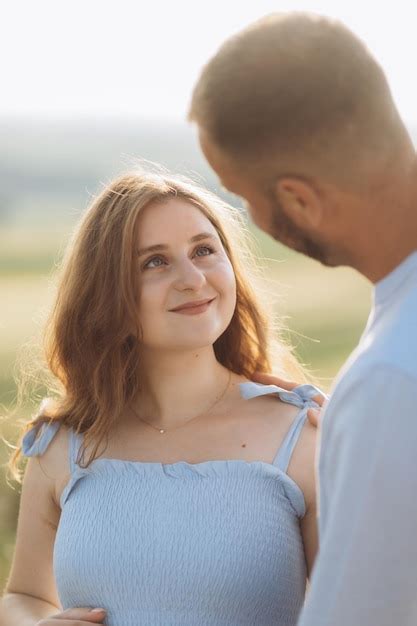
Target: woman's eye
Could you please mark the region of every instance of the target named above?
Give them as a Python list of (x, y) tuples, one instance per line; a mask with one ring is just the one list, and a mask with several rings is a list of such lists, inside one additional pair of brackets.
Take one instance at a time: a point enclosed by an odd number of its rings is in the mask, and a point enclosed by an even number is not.
[[(153, 257), (146, 262), (143, 267), (143, 269), (158, 267), (161, 267), (162, 263), (163, 265), (163, 261), (162, 257), (156, 256), (157, 257)], [(153, 265), (151, 264), (156, 263)]]
[[(210, 246), (201, 246), (197, 249), (196, 254), (199, 256), (207, 256), (215, 252), (214, 251)], [(199, 255), (197, 254), (201, 251), (205, 252), (203, 253), (205, 254)]]
[[(166, 264), (166, 260), (160, 256), (154, 256), (144, 263), (143, 269), (152, 269), (159, 268)], [(194, 253), (197, 256), (208, 256), (216, 252), (212, 247), (208, 246), (199, 246)]]

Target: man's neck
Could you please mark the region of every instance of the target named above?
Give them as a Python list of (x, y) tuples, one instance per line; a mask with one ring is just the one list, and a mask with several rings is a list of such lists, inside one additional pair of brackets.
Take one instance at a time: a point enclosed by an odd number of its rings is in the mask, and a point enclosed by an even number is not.
[(408, 174), (391, 181), (382, 187), (381, 195), (376, 194), (364, 200), (363, 210), (358, 212), (363, 214), (363, 220), (353, 243), (352, 266), (375, 284), (389, 274), (417, 249), (417, 174), (416, 167), (410, 167)]
[(397, 249), (389, 250), (385, 249), (387, 254), (376, 255), (372, 258), (364, 259), (363, 264), (357, 265), (354, 267), (374, 284), (376, 284), (387, 276), (407, 258), (411, 254), (417, 250), (417, 232), (416, 236), (412, 242), (407, 242), (407, 245), (400, 245)]

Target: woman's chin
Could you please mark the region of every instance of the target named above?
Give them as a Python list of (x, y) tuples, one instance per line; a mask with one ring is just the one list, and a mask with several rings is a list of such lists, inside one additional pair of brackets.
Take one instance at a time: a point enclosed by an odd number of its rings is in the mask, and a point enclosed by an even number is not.
[[(169, 352), (177, 352), (177, 353), (193, 351), (199, 351), (207, 349), (212, 349), (215, 343), (222, 333), (215, 333), (204, 336), (200, 333), (193, 337), (184, 337), (181, 341), (181, 337), (176, 336), (175, 341), (169, 342), (167, 341), (164, 345), (160, 344), (157, 346), (153, 346), (154, 349), (160, 352), (166, 351)], [(147, 347), (151, 349), (152, 349), (152, 345)]]
[(182, 327), (172, 329), (172, 334), (162, 333), (158, 333), (151, 338), (144, 335), (142, 343), (147, 350), (154, 350), (160, 352), (166, 351), (170, 352), (174, 351), (179, 352), (194, 350), (198, 350), (211, 347), (212, 348), (214, 344), (224, 332), (229, 325), (212, 323), (208, 324), (195, 324), (190, 323)]

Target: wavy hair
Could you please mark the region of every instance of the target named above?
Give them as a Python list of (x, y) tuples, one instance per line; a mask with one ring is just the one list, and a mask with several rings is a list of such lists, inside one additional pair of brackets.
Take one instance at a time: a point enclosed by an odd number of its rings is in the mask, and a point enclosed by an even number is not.
[(228, 327), (214, 344), (215, 357), (226, 368), (250, 379), (255, 371), (264, 372), (275, 370), (279, 375), (304, 382), (308, 379), (305, 370), (294, 355), (291, 347), (277, 335), (272, 313), (265, 302), (262, 306), (264, 290), (255, 291), (258, 271), (241, 212), (192, 181), (166, 173), (137, 170), (123, 175), (113, 181), (94, 199), (77, 225), (67, 246), (57, 273), (57, 292), (44, 329), (43, 344), (44, 371), (49, 378), (48, 393), (36, 415), (22, 426), (19, 442), (9, 460), (8, 467), (14, 479), (21, 482), (18, 466), (22, 440), (27, 431), (40, 422), (60, 422), (84, 436), (82, 457), (90, 441), (95, 444), (87, 466), (96, 458), (97, 449), (122, 411), (136, 395), (141, 385), (140, 324), (137, 314), (135, 240), (136, 224), (140, 212), (151, 203), (166, 201), (173, 197), (183, 199), (198, 208), (209, 220), (217, 231), (235, 274), (237, 298), (234, 314)]

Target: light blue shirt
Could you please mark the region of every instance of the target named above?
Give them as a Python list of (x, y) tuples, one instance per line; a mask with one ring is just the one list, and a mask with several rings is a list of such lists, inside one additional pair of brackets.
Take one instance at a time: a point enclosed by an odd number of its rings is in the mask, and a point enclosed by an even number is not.
[(311, 587), (298, 626), (417, 626), (417, 252), (414, 252), (388, 275), (374, 286), (372, 310), (359, 344), (338, 377), (323, 416), (318, 466), (320, 551), (313, 572)]

